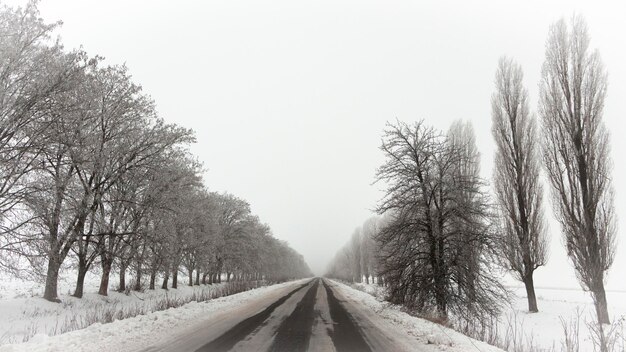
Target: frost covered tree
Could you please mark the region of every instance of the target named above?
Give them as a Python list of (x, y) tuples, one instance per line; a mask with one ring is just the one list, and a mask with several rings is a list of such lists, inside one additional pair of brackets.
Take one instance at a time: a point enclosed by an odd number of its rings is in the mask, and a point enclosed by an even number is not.
[[(23, 202), (33, 189), (33, 185), (28, 176), (37, 165), (37, 145), (51, 122), (46, 116), (52, 111), (54, 98), (73, 89), (82, 74), (82, 52), (65, 53), (61, 45), (52, 39), (52, 32), (59, 24), (45, 24), (39, 16), (35, 2), (30, 2), (23, 8), (12, 8), (4, 6), (0, 10), (0, 101), (0, 259), (6, 259), (14, 254), (26, 259), (36, 261), (40, 259), (39, 253), (30, 252), (28, 246), (31, 242), (26, 238), (17, 235), (33, 218), (24, 213)], [(0, 266), (15, 272), (20, 270), (7, 260), (0, 260)]]
[[(87, 269), (84, 264), (91, 264), (83, 258), (92, 258), (95, 251), (102, 267), (100, 294), (107, 295), (109, 277), (114, 261), (136, 231), (142, 219), (136, 216), (131, 220), (131, 214), (143, 214), (132, 204), (137, 202), (142, 183), (141, 177), (159, 161), (157, 157), (173, 146), (189, 143), (193, 140), (191, 131), (172, 125), (168, 125), (156, 116), (153, 103), (130, 78), (124, 66), (95, 67), (85, 78), (81, 90), (88, 93), (81, 93), (82, 100), (77, 116), (75, 133), (67, 141), (72, 164), (82, 190), (76, 220), (76, 251), (79, 261), (79, 277), (75, 296), (82, 295), (81, 276)], [(93, 227), (85, 227), (88, 218), (92, 219)]]
[(551, 26), (546, 46), (546, 55), (542, 71), (540, 103), (544, 142), (543, 154), (548, 178), (552, 188), (553, 206), (556, 218), (561, 226), (567, 253), (573, 264), (578, 278), (583, 288), (590, 291), (595, 304), (598, 322), (604, 324), (610, 323), (604, 284), (606, 274), (613, 262), (615, 251), (615, 238), (616, 228), (610, 170), (611, 164), (609, 154), (609, 134), (602, 121), (604, 104), (607, 88), (607, 74), (598, 52), (589, 49), (590, 39), (585, 21), (580, 16), (574, 16), (569, 25), (562, 19)]
[(229, 280), (232, 273), (237, 264), (238, 259), (237, 252), (237, 246), (239, 242), (239, 237), (243, 234), (248, 218), (251, 214), (250, 206), (248, 202), (233, 195), (228, 193), (218, 196), (217, 233), (217, 241), (216, 260), (218, 277), (216, 281), (221, 282), (221, 273), (225, 272), (227, 281)]
[(68, 52), (50, 36), (58, 24), (46, 24), (39, 17), (37, 2), (30, 2), (23, 8), (0, 7), (0, 192), (0, 269), (16, 273), (25, 271), (45, 280), (44, 299), (58, 302), (58, 280), (60, 271), (67, 266), (77, 269), (75, 297), (83, 297), (85, 275), (97, 264), (101, 269), (100, 295), (108, 295), (112, 271), (119, 271), (119, 290), (125, 290), (128, 269), (134, 272), (134, 289), (141, 290), (143, 273), (149, 273), (151, 290), (160, 274), (163, 279), (163, 288), (177, 287), (177, 277), (182, 268), (187, 269), (190, 285), (195, 271), (195, 284), (200, 284), (201, 269), (210, 283), (219, 281), (223, 273), (238, 280), (268, 278), (279, 280), (311, 275), (301, 256), (286, 244), (272, 237), (270, 228), (251, 213), (247, 202), (232, 195), (208, 192), (202, 181), (202, 166), (188, 151), (189, 144), (194, 142), (193, 131), (166, 122), (157, 114), (154, 102), (131, 77), (125, 66), (104, 66), (100, 57), (92, 58), (82, 51)]
[(353, 277), (352, 281), (358, 283), (362, 282), (363, 273), (362, 270), (362, 228), (360, 227), (355, 229), (349, 243), (350, 251), (352, 259), (351, 264), (352, 269)]
[(354, 282), (361, 282), (364, 277), (367, 284), (376, 280), (379, 284), (382, 284), (382, 279), (379, 274), (380, 267), (378, 261), (379, 251), (380, 247), (376, 240), (381, 228), (383, 221), (378, 216), (373, 216), (364, 222), (362, 226), (358, 227), (353, 233), (349, 240), (335, 256), (329, 265), (325, 274), (326, 276)]
[(54, 94), (47, 99), (46, 106), (38, 118), (23, 128), (23, 133), (33, 141), (28, 153), (33, 159), (33, 166), (28, 175), (28, 186), (29, 190), (22, 200), (23, 211), (30, 219), (28, 226), (12, 234), (12, 238), (26, 243), (30, 251), (40, 259), (38, 264), (45, 265), (45, 287), (44, 298), (57, 302), (57, 285), (59, 270), (76, 240), (78, 231), (86, 220), (85, 205), (81, 192), (77, 171), (72, 161), (72, 147), (83, 142), (85, 137), (80, 133), (81, 120), (78, 107), (82, 98), (76, 94), (83, 86), (87, 73), (93, 66), (94, 62), (81, 53), (82, 59), (73, 65), (82, 69), (70, 89)]
[(496, 145), (496, 153), (494, 169), (494, 187), (498, 205), (499, 221), (502, 233), (500, 249), (504, 267), (514, 274), (516, 278), (525, 284), (528, 302), (528, 310), (533, 313), (538, 311), (533, 279), (533, 274), (535, 270), (546, 263), (548, 246), (542, 209), (543, 192), (540, 180), (540, 148), (535, 120), (530, 113), (528, 105), (528, 94), (523, 85), (523, 75), (521, 67), (510, 59), (500, 58), (495, 80), (496, 90), (492, 97), (492, 132)]
[(380, 225), (380, 221), (378, 217), (372, 217), (363, 223), (362, 228), (361, 241), (360, 245), (361, 253), (361, 271), (365, 279), (367, 284), (369, 284), (371, 279), (376, 276), (378, 268), (376, 259), (377, 253), (377, 247), (375, 239), (378, 233)]

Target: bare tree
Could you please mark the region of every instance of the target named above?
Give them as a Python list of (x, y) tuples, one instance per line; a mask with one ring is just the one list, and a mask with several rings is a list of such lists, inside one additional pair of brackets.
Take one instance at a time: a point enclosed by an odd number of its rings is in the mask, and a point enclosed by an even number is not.
[(351, 281), (359, 283), (362, 282), (362, 228), (358, 226), (354, 231), (349, 243), (350, 249), (351, 254), (352, 252), (352, 262), (351, 264), (353, 277)]
[(377, 210), (389, 216), (389, 221), (376, 237), (380, 246), (379, 257), (391, 300), (422, 312), (435, 311), (440, 318), (446, 319), (449, 313), (467, 318), (487, 314), (496, 314), (499, 309), (499, 302), (504, 293), (503, 288), (492, 273), (488, 258), (493, 254), (494, 246), (490, 215), (490, 206), (483, 182), (478, 176), (479, 160), (471, 127), (460, 123), (453, 126), (448, 135), (441, 134), (421, 122), (411, 125), (399, 122), (387, 126), (381, 147), (387, 159), (377, 172), (378, 180), (387, 183), (385, 195)]
[(486, 181), (480, 178), (480, 154), (476, 145), (475, 133), (471, 123), (458, 120), (451, 125), (446, 136), (446, 148), (451, 156), (452, 165), (448, 179), (444, 179), (444, 184), (448, 182), (449, 194), (443, 199), (448, 204), (441, 215), (448, 224), (446, 231), (451, 238), (449, 248), (451, 280), (455, 288), (449, 300), (456, 316), (461, 319), (474, 320), (480, 316), (492, 316), (498, 312), (498, 305), (505, 297), (505, 291), (494, 272), (493, 258), (497, 248), (494, 227), (493, 206), (488, 195)]
[(533, 279), (533, 274), (536, 269), (546, 263), (547, 251), (548, 246), (542, 209), (543, 193), (539, 178), (540, 158), (535, 120), (530, 114), (528, 104), (528, 94), (522, 83), (523, 75), (521, 67), (510, 59), (500, 58), (495, 80), (496, 90), (492, 97), (492, 114), (493, 124), (492, 131), (497, 147), (494, 170), (494, 185), (498, 203), (499, 217), (502, 234), (501, 251), (504, 267), (514, 274), (516, 278), (524, 283), (527, 293), (528, 309), (531, 313), (538, 311)]
[(542, 72), (540, 108), (543, 123), (544, 143), (544, 159), (549, 180), (551, 184), (555, 215), (561, 226), (568, 255), (573, 263), (578, 278), (583, 288), (590, 291), (593, 298), (599, 323), (610, 323), (604, 286), (605, 275), (614, 260), (616, 227), (614, 214), (613, 193), (610, 176), (609, 135), (602, 121), (604, 102), (607, 86), (607, 75), (598, 52), (589, 50), (589, 37), (585, 21), (580, 16), (573, 16), (570, 28), (563, 19), (551, 26), (546, 46), (546, 57)]

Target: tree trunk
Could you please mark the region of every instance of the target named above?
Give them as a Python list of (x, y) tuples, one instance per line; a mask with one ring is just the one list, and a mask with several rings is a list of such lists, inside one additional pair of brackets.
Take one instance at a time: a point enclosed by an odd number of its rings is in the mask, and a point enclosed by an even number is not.
[(124, 292), (126, 289), (126, 272), (127, 266), (125, 265), (121, 265), (120, 269), (119, 278), (119, 287), (118, 291), (120, 292)]
[(150, 290), (154, 290), (155, 288), (156, 275), (156, 271), (152, 270), (150, 276), (149, 288)]
[(447, 304), (445, 289), (440, 283), (438, 286), (436, 282), (435, 287), (436, 285), (435, 292), (435, 300), (438, 314), (440, 318), (447, 318)]
[(192, 270), (188, 270), (188, 286), (193, 286), (193, 272)]
[(99, 293), (100, 295), (107, 296), (108, 295), (108, 291), (109, 281), (112, 264), (112, 259), (104, 258), (102, 260), (102, 273), (100, 285), (98, 294)]
[(527, 275), (524, 281), (525, 286), (527, 294), (528, 302), (528, 308), (529, 312), (533, 313), (538, 311), (536, 296), (534, 288), (534, 283), (533, 279), (532, 274)]
[(61, 302), (58, 297), (57, 293), (58, 283), (58, 277), (60, 266), (60, 261), (58, 255), (55, 250), (55, 252), (51, 253), (48, 262), (48, 266), (45, 285), (45, 289), (43, 298), (49, 301), (59, 303)]
[(81, 298), (83, 297), (84, 289), (84, 279), (88, 270), (87, 266), (84, 259), (83, 258), (79, 258), (79, 262), (77, 279), (76, 284), (75, 291), (73, 295), (74, 297)]
[(200, 285), (200, 271), (198, 270), (196, 270), (196, 274), (195, 285), (198, 286)]
[(141, 289), (141, 280), (142, 274), (141, 265), (139, 262), (136, 271), (136, 278), (135, 285), (133, 289), (136, 291), (140, 291)]
[(168, 290), (169, 273), (169, 272), (166, 271), (164, 276), (162, 285), (162, 289)]
[(172, 277), (172, 287), (173, 289), (177, 289), (178, 268), (177, 266), (175, 270), (173, 270)]
[(592, 292), (598, 320), (598, 323), (603, 324), (610, 324), (607, 302), (605, 291), (603, 283), (599, 283)]
[(203, 272), (202, 280), (202, 284), (205, 285), (207, 284), (207, 277), (209, 274), (205, 272), (204, 274)]
[(136, 279), (135, 284), (133, 289), (136, 291), (141, 291), (141, 281), (143, 273), (143, 266), (145, 254), (146, 246), (145, 242), (142, 242), (141, 249), (141, 251), (139, 251), (139, 256), (135, 258), (136, 266), (136, 272), (135, 277)]

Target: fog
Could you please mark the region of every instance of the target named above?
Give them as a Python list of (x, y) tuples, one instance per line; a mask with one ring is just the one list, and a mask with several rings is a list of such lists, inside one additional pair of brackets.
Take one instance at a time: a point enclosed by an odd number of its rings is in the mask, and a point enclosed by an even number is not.
[[(491, 133), (491, 97), (497, 61), (502, 54), (514, 57), (523, 67), (533, 109), (537, 104), (538, 83), (549, 24), (578, 12), (587, 19), (593, 46), (598, 48), (609, 73), (609, 88), (604, 119), (612, 133), (613, 174), (620, 229), (625, 229), (626, 187), (618, 181), (626, 179), (626, 169), (621, 161), (626, 144), (620, 134), (626, 109), (622, 101), (626, 95), (626, 51), (622, 38), (626, 30), (623, 5), (563, 1), (557, 2), (430, 2), (423, 4), (413, 1), (270, 1), (73, 1), (45, 0), (39, 6), (46, 21), (62, 20), (64, 24), (58, 32), (67, 48), (83, 46), (87, 53), (105, 56), (108, 63), (126, 63), (134, 77), (155, 100), (160, 114), (167, 120), (195, 129), (198, 141), (192, 150), (206, 166), (205, 181), (211, 190), (231, 192), (249, 201), (254, 212), (270, 225), (276, 237), (286, 240), (300, 252), (317, 274), (322, 274), (328, 261), (347, 240), (354, 228), (372, 215), (383, 185), (372, 184), (376, 168), (383, 160), (379, 149), (381, 132), (387, 120), (415, 121), (422, 118), (444, 131), (457, 118), (473, 122), (482, 159), (482, 174), (490, 180), (494, 149)], [(536, 286), (578, 286), (561, 244), (559, 226), (550, 220), (551, 252), (548, 266), (536, 271)], [(626, 241), (620, 239), (616, 260), (608, 279), (608, 288), (626, 288)]]

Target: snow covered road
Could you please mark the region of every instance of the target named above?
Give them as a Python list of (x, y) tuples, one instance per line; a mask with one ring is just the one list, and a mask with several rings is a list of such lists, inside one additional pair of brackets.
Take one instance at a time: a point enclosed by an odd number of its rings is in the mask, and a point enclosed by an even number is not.
[(377, 300), (368, 294), (331, 280), (315, 278), (302, 280), (265, 287), (201, 303), (193, 302), (179, 308), (156, 312), (107, 324), (96, 324), (85, 329), (50, 337), (37, 335), (28, 343), (0, 346), (0, 352), (35, 351), (141, 351), (145, 352), (168, 351), (390, 351), (398, 352), (407, 351), (433, 352), (438, 351), (502, 351), (494, 347), (472, 339), (444, 327), (406, 314), (396, 307)]

